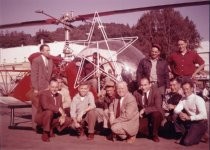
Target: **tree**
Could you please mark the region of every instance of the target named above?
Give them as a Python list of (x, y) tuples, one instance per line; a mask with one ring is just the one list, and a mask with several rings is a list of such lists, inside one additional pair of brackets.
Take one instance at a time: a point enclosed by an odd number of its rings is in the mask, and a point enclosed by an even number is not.
[(48, 43), (53, 42), (53, 38), (52, 37), (51, 32), (44, 30), (39, 30), (39, 32), (37, 32), (35, 36), (36, 44), (39, 44), (41, 40), (44, 40), (44, 43)]
[(51, 36), (54, 42), (55, 41), (64, 41), (65, 39), (65, 32), (64, 28), (57, 28), (56, 31), (52, 32), (51, 31)]
[(196, 28), (196, 27), (192, 21), (190, 21), (188, 17), (184, 18), (183, 18), (179, 12), (171, 8), (166, 9), (150, 11), (146, 13), (138, 20), (137, 25), (133, 27), (133, 32), (137, 33), (137, 34), (139, 38), (137, 43), (137, 47), (141, 49), (144, 53), (148, 53), (148, 51), (151, 47), (151, 44), (154, 43), (160, 44), (164, 54), (168, 55), (172, 52), (177, 50), (177, 42), (179, 38), (186, 39), (189, 41), (190, 49), (194, 49), (198, 47), (201, 40), (200, 34), (198, 32)]
[(34, 42), (32, 36), (30, 34), (26, 34), (23, 32), (15, 32), (17, 31), (12, 32), (8, 32), (6, 31), (5, 33), (3, 32), (0, 33), (0, 47), (3, 48), (13, 47), (25, 45), (34, 44)]

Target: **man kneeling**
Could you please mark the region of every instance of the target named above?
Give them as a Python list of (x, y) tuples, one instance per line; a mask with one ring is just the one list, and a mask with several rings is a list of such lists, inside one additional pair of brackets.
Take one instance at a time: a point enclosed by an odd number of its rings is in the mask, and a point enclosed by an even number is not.
[(130, 93), (129, 94), (128, 88), (126, 82), (122, 81), (122, 82), (117, 83), (116, 89), (119, 96), (119, 99), (114, 99), (114, 100), (110, 105), (109, 109), (110, 113), (110, 119), (111, 129), (113, 133), (121, 138), (121, 139), (126, 140), (127, 140), (127, 143), (133, 143), (135, 140), (137, 132), (138, 134), (139, 122), (139, 114), (136, 100), (134, 96)]
[(78, 132), (78, 136), (80, 137), (84, 135), (84, 128), (86, 122), (88, 125), (88, 140), (93, 140), (94, 138), (94, 131), (96, 120), (96, 116), (95, 109), (96, 107), (94, 98), (93, 94), (89, 91), (89, 87), (90, 89), (88, 82), (81, 82), (78, 88), (78, 94), (75, 95), (72, 100), (70, 110), (70, 114), (73, 120), (73, 124), (71, 126), (72, 128), (77, 130)]
[(45, 142), (49, 142), (50, 141), (50, 137), (54, 137), (53, 129), (55, 129), (55, 127), (58, 131), (59, 132), (70, 125), (71, 121), (71, 119), (67, 117), (62, 107), (62, 96), (58, 93), (58, 83), (56, 79), (53, 79), (50, 81), (49, 90), (44, 91), (40, 94), (39, 99), (39, 104), (37, 112), (35, 119), (36, 123), (43, 128), (42, 140)]

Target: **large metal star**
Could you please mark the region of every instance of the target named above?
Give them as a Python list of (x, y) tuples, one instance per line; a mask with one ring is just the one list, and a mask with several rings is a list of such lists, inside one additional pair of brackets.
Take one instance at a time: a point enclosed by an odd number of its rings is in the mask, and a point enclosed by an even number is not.
[[(98, 59), (97, 63), (93, 63), (91, 58), (90, 60), (86, 57), (78, 55), (81, 59), (80, 65), (75, 82), (74, 87), (77, 88), (80, 83), (87, 80), (91, 78), (97, 74), (103, 75), (107, 77), (116, 82), (122, 79), (120, 74), (111, 75), (113, 74), (111, 74), (103, 68), (102, 69), (101, 64), (111, 64), (114, 71), (115, 72), (120, 69), (120, 67), (117, 63), (117, 56), (125, 50), (135, 42), (138, 38), (137, 36), (133, 37), (128, 37), (112, 38), (108, 38), (98, 13), (96, 12), (92, 21), (92, 23), (89, 34), (88, 33), (88, 38), (85, 40), (74, 41), (74, 43), (83, 43), (88, 46), (82, 51), (84, 51), (92, 48), (89, 47), (95, 44), (96, 48), (94, 49), (97, 54), (97, 59)], [(92, 38), (93, 34), (96, 24), (98, 24), (98, 29), (100, 29), (101, 33), (102, 33), (106, 49), (100, 49), (99, 44), (102, 41), (92, 41)], [(82, 77), (81, 75), (84, 68), (85, 62), (85, 61), (89, 62), (95, 68), (87, 75)], [(112, 41), (118, 41), (123, 42), (123, 46), (115, 49), (110, 49), (109, 42)], [(100, 92), (100, 78), (98, 75), (98, 88)], [(106, 52), (105, 54), (101, 53), (105, 51)]]

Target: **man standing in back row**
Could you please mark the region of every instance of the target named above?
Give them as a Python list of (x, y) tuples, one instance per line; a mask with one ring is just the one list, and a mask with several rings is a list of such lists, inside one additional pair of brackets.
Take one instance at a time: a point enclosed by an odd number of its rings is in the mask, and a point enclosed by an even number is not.
[[(172, 72), (175, 77), (180, 76), (184, 78), (194, 78), (204, 67), (205, 66), (204, 61), (196, 52), (191, 50), (187, 49), (187, 41), (182, 39), (181, 38), (178, 42), (179, 51), (172, 53), (168, 59), (169, 64)], [(200, 67), (196, 68), (196, 64), (200, 65), (198, 66)]]
[(165, 90), (168, 86), (169, 88), (169, 74), (168, 65), (167, 61), (160, 57), (161, 51), (161, 47), (157, 44), (153, 44), (151, 49), (150, 52), (150, 56), (148, 57), (143, 58), (140, 62), (138, 66), (137, 73), (137, 81), (141, 81), (139, 80), (144, 77), (149, 78), (151, 84), (155, 87), (157, 87), (160, 92), (160, 93), (162, 96), (163, 97), (165, 93)]
[(33, 95), (31, 100), (32, 102), (32, 125), (33, 129), (36, 129), (36, 125), (34, 122), (34, 117), (36, 113), (38, 105), (38, 97), (37, 97), (40, 93), (48, 88), (50, 79), (52, 74), (53, 64), (52, 60), (49, 58), (50, 52), (50, 48), (48, 45), (44, 44), (40, 46), (40, 51), (41, 55), (33, 59), (31, 65), (31, 80), (33, 92)]

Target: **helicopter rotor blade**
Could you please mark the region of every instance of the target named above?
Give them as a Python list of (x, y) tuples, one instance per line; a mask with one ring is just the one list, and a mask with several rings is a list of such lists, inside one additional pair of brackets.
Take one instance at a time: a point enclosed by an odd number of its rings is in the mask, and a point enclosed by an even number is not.
[(45, 20), (41, 20), (31, 21), (16, 23), (10, 24), (0, 25), (0, 29), (12, 28), (19, 27), (31, 26), (38, 25), (45, 25), (49, 24), (47, 25), (52, 24), (58, 24), (56, 20), (52, 19), (49, 19)]
[[(127, 13), (131, 13), (141, 11), (151, 10), (155, 10), (167, 8), (171, 8), (186, 7), (192, 6), (205, 5), (210, 4), (210, 1), (201, 1), (197, 2), (189, 2), (173, 4), (162, 5), (158, 5), (154, 6), (143, 7), (128, 9), (118, 10), (102, 12), (98, 12), (99, 16), (105, 16), (119, 14)], [(92, 18), (94, 17), (94, 13), (92, 13), (90, 14), (80, 15), (76, 17), (73, 21), (82, 21), (87, 19)]]
[[(62, 21), (51, 16), (47, 14), (43, 11), (41, 10), (37, 10), (36, 13), (41, 13), (49, 17), (50, 17), (50, 19), (44, 20), (31, 21), (16, 23), (10, 24), (0, 25), (0, 29), (12, 28), (19, 27), (29, 26), (38, 25), (46, 25), (53, 24), (57, 25), (60, 23), (61, 23), (72, 28), (74, 27), (69, 23), (71, 23), (77, 21), (84, 21), (87, 19), (93, 18), (94, 17), (94, 13), (86, 14), (84, 15), (80, 15), (73, 17), (69, 20), (65, 22)], [(209, 5), (210, 3), (210, 1), (199, 1), (197, 2), (190, 2), (171, 4), (163, 5), (159, 5), (144, 7), (135, 8), (119, 10), (109, 11), (103, 12), (99, 12), (97, 13), (101, 16), (105, 16), (119, 14), (136, 12), (141, 11), (152, 10), (156, 10), (166, 8), (174, 8), (183, 7), (194, 6), (205, 5)]]

